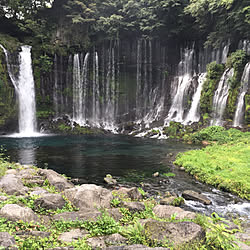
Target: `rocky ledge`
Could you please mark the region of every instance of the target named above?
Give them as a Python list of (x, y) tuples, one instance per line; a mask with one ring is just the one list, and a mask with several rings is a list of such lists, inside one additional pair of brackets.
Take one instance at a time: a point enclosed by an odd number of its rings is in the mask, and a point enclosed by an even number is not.
[[(31, 166), (25, 166), (15, 163), (0, 180), (0, 248), (11, 249), (108, 249), (112, 250), (139, 249), (188, 249), (195, 244), (200, 245), (206, 244), (207, 240), (211, 240), (211, 232), (217, 225), (224, 226), (224, 222), (219, 220), (207, 220), (210, 226), (201, 221), (206, 217), (168, 204), (166, 200), (159, 204), (151, 198), (144, 198), (144, 193), (136, 188), (118, 187), (111, 184), (109, 189), (92, 184), (85, 184), (78, 186), (73, 185), (68, 179), (52, 170), (38, 168)], [(249, 242), (249, 232), (240, 232), (238, 226), (230, 224), (230, 228), (225, 228), (236, 235), (238, 239)], [(193, 196), (198, 199), (198, 195), (188, 191), (185, 197), (189, 199)], [(236, 243), (234, 237), (228, 242), (232, 247)], [(248, 249), (248, 246), (242, 243), (238, 243), (242, 249)], [(210, 202), (201, 197), (205, 204)]]

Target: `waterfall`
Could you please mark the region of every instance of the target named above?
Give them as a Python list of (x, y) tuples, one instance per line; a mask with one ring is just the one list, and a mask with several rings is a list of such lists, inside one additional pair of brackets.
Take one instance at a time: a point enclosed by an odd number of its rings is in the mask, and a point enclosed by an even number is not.
[(246, 64), (241, 80), (242, 85), (241, 88), (237, 103), (236, 110), (234, 118), (233, 127), (242, 126), (244, 118), (244, 97), (248, 90), (250, 82), (250, 62)]
[(100, 97), (99, 78), (99, 62), (98, 53), (96, 52), (94, 52), (93, 61), (93, 86), (92, 105), (92, 123), (96, 126), (100, 126), (99, 122), (100, 118)]
[(73, 58), (73, 120), (79, 124), (82, 125), (86, 125), (86, 118), (87, 92), (87, 82), (88, 62), (89, 54), (88, 52), (85, 56), (82, 69), (81, 71), (80, 63), (80, 59), (79, 54), (75, 54)]
[(222, 119), (225, 109), (229, 92), (229, 79), (233, 77), (234, 71), (233, 69), (226, 69), (221, 78), (219, 82), (218, 87), (213, 98), (213, 113), (211, 123), (211, 125), (222, 125)]
[(201, 94), (202, 88), (206, 78), (206, 73), (201, 73), (198, 77), (198, 86), (196, 90), (196, 91), (193, 96), (191, 107), (185, 119), (184, 123), (185, 125), (190, 124), (196, 122), (198, 122), (200, 119), (199, 106)]
[(178, 75), (175, 79), (173, 83), (177, 85), (177, 91), (175, 95), (174, 96), (172, 104), (170, 108), (168, 116), (165, 120), (165, 124), (172, 120), (178, 122), (183, 122), (184, 118), (184, 99), (186, 96), (191, 83), (192, 78), (192, 74), (194, 54), (194, 49), (185, 49), (183, 54), (181, 55), (182, 59), (179, 64), (178, 67)]
[(6, 49), (1, 45), (0, 46), (4, 51), (6, 58), (7, 66), (9, 75), (12, 82), (15, 88), (16, 93), (18, 98), (19, 116), (18, 120), (19, 126), (19, 134), (16, 136), (23, 137), (27, 137), (39, 135), (36, 132), (36, 111), (35, 94), (35, 90), (32, 66), (31, 51), (31, 46), (22, 46), (19, 55), (19, 74), (17, 78), (14, 75), (11, 69), (9, 62), (8, 53)]
[(54, 60), (54, 78), (53, 95), (53, 101), (56, 118), (59, 114), (58, 105), (58, 71), (57, 69), (58, 65), (57, 60), (58, 62), (57, 56), (55, 53)]

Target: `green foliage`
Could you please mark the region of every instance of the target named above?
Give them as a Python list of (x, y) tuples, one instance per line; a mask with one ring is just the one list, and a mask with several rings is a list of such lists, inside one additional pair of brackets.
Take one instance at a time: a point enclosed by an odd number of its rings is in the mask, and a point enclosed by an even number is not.
[(176, 197), (171, 203), (170, 205), (175, 206), (179, 206), (185, 203), (183, 198), (181, 197)]
[(170, 173), (163, 173), (162, 175), (166, 177), (175, 177), (175, 175), (176, 174), (172, 173), (168, 172)]
[(121, 203), (120, 199), (116, 198), (115, 198), (111, 200), (111, 206), (114, 207), (119, 207), (119, 206)]
[(231, 129), (226, 130), (224, 127), (216, 126), (211, 126), (206, 128), (205, 128), (200, 131), (193, 133), (188, 139), (192, 141), (194, 143), (200, 143), (203, 141), (213, 142), (217, 142), (218, 144), (222, 144), (237, 140), (241, 138), (245, 137), (246, 134), (236, 129), (231, 128)]
[(202, 89), (200, 101), (200, 106), (201, 112), (202, 114), (206, 114), (211, 113), (212, 110), (213, 98), (215, 91), (221, 76), (222, 76), (224, 70), (224, 66), (215, 62), (213, 62), (207, 65), (207, 76)]
[[(179, 154), (175, 162), (176, 165), (182, 166), (191, 174), (195, 176), (195, 178), (205, 183), (213, 185), (222, 190), (234, 193), (243, 198), (250, 199), (250, 179), (248, 173), (249, 168), (250, 140), (250, 132), (243, 133), (239, 131), (238, 133), (233, 129), (227, 130), (222, 130), (219, 134), (215, 133), (212, 138), (206, 134), (211, 140), (217, 139), (219, 143), (231, 142), (225, 145), (215, 145), (207, 147), (201, 150), (190, 151), (185, 153)], [(212, 129), (210, 133), (213, 133)]]

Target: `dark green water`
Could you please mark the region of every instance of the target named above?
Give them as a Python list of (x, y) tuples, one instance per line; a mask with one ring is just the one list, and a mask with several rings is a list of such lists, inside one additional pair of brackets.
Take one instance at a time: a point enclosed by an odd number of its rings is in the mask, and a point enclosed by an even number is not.
[(10, 160), (19, 162), (22, 164), (33, 164), (42, 167), (47, 167), (61, 173), (74, 178), (82, 178), (95, 183), (103, 180), (103, 177), (108, 173), (112, 175), (121, 177), (129, 174), (131, 170), (147, 172), (151, 173), (160, 169), (164, 172), (164, 167), (161, 163), (168, 153), (174, 153), (191, 149), (194, 147), (173, 141), (147, 139), (116, 135), (103, 135), (101, 136), (51, 136), (27, 138), (21, 138), (1, 137), (0, 142), (6, 150), (6, 155), (10, 156)]

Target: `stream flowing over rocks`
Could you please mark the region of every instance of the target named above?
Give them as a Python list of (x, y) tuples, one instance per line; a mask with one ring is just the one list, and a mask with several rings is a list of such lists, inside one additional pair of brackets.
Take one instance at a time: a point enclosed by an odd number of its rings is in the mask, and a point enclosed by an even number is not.
[[(140, 213), (144, 213), (147, 209), (149, 200), (142, 197), (146, 196), (135, 187), (125, 187), (109, 185), (109, 189), (92, 184), (85, 184), (78, 186), (73, 185), (68, 179), (52, 170), (41, 169), (30, 166), (22, 166), (16, 163), (16, 169), (9, 169), (6, 173), (0, 180), (0, 186), (1, 190), (0, 199), (2, 203), (0, 211), (0, 216), (13, 223), (22, 221), (28, 223), (38, 223), (49, 228), (53, 222), (58, 222), (71, 223), (80, 221), (92, 223), (100, 221), (105, 210), (106, 217), (120, 223), (125, 217), (120, 208), (133, 214)], [(153, 201), (152, 217), (147, 219), (143, 218), (138, 221), (142, 229), (141, 234), (145, 236), (149, 241), (159, 244), (165, 241), (173, 247), (183, 244), (188, 244), (205, 239), (206, 235), (206, 230), (196, 223), (197, 214), (171, 205), (161, 205), (151, 198), (151, 202)], [(126, 250), (131, 249), (152, 249), (147, 246), (139, 244), (131, 244), (126, 233), (126, 225), (121, 223), (121, 229), (119, 233), (101, 234), (94, 237), (87, 229), (79, 226), (60, 233), (58, 240), (62, 245), (68, 243), (68, 247), (56, 247), (50, 249), (76, 249), (69, 243), (84, 239), (89, 246), (93, 249)], [(7, 232), (0, 232), (0, 248), (10, 249), (14, 249), (18, 248), (17, 236), (24, 239), (31, 237), (34, 239), (48, 238), (52, 234), (49, 231), (37, 229), (22, 230), (16, 227), (16, 230), (10, 234)], [(245, 232), (237, 232), (236, 237), (242, 241), (249, 241), (249, 227), (245, 226)], [(197, 194), (189, 190), (183, 197), (190, 199), (197, 200)], [(74, 209), (69, 210), (65, 209), (67, 203), (73, 205)], [(242, 249), (248, 249), (247, 245), (240, 243)], [(114, 201), (118, 201), (118, 207), (113, 207)], [(153, 249), (170, 249), (165, 247), (156, 247)], [(237, 228), (239, 227), (231, 223), (230, 228)], [(28, 201), (33, 200), (33, 205), (29, 205)], [(210, 203), (206, 199), (203, 204)]]

